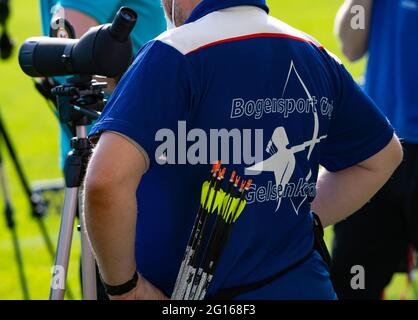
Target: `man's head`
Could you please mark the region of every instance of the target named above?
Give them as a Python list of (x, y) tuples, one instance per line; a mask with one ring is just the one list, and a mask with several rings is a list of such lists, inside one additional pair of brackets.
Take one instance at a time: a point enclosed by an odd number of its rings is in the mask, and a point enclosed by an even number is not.
[[(172, 21), (175, 26), (180, 26), (184, 24), (191, 14), (193, 10), (199, 3), (204, 0), (162, 0), (163, 5), (168, 19)], [(174, 20), (173, 18), (174, 15)]]

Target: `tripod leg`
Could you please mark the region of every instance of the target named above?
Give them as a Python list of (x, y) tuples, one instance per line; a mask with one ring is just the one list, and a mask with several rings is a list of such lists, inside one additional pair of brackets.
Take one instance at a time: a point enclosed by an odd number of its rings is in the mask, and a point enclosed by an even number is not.
[(17, 233), (16, 226), (13, 215), (14, 214), (13, 209), (11, 202), (11, 198), (7, 186), (2, 157), (0, 152), (0, 183), (5, 203), (5, 215), (8, 229), (11, 231), (12, 235), (14, 249), (16, 262), (17, 263), (20, 282), (24, 299), (29, 301), (30, 297), (27, 282), (26, 276), (24, 270), (24, 266), (22, 254), (20, 245)]
[[(43, 218), (38, 218), (36, 220), (40, 229), (47, 248), (47, 250), (50, 256), (51, 256), (53, 260), (55, 256), (55, 251), (54, 246), (51, 239), (49, 235), (44, 221)], [(66, 295), (69, 300), (74, 300), (74, 295), (69, 285), (67, 285), (66, 288)]]
[(17, 232), (15, 227), (14, 226), (11, 230), (12, 234), (15, 251), (15, 256), (18, 267), (20, 281), (22, 289), (23, 295), (24, 300), (30, 300), (30, 296), (26, 277), (24, 270), (24, 267), (22, 255), (18, 238)]
[(79, 198), (80, 231), (82, 252), (81, 264), (82, 262), (82, 272), (83, 294), (83, 300), (97, 300), (96, 272), (96, 263), (92, 251), (85, 227), (84, 202), (83, 201), (82, 193), (81, 191)]
[(67, 277), (70, 255), (76, 213), (78, 200), (78, 187), (74, 188), (66, 188), (63, 210), (61, 220), (58, 243), (56, 253), (55, 265), (53, 267), (53, 273), (50, 292), (50, 300), (63, 300), (64, 298)]
[(2, 118), (0, 113), (0, 132), (4, 141), (10, 156), (14, 165), (20, 181), (28, 198), (30, 199), (32, 195), (31, 189), (30, 189), (28, 181), (25, 176), (23, 170), (16, 153), (14, 149), (11, 141), (7, 132)]
[[(86, 127), (83, 125), (76, 127), (77, 136), (73, 138), (71, 142), (72, 150), (67, 157), (64, 168), (64, 172), (66, 187), (63, 213), (61, 219), (61, 225), (55, 265), (53, 269), (53, 277), (51, 285), (50, 300), (62, 300), (65, 292), (65, 284), (67, 276), (69, 259), (73, 232), (75, 215), (76, 215), (79, 192), (86, 170), (88, 160), (91, 154), (92, 147), (90, 142), (87, 137)], [(97, 299), (96, 288), (96, 279), (94, 258), (90, 246), (84, 227), (85, 226), (82, 199), (80, 198), (81, 241), (83, 290), (84, 298), (90, 300)]]
[[(0, 113), (0, 133), (4, 141), (18, 175), (19, 179), (30, 204), (32, 209), (32, 215), (36, 220), (40, 230), (46, 246), (47, 250), (52, 257), (54, 257), (55, 253), (53, 245), (50, 237), (48, 233), (43, 219), (44, 217), (46, 208), (41, 197), (33, 193), (30, 187), (27, 179), (24, 173), (18, 157), (15, 151), (12, 143), (10, 139), (5, 126), (2, 118)], [(68, 286), (67, 291), (68, 297), (72, 300), (74, 296)]]

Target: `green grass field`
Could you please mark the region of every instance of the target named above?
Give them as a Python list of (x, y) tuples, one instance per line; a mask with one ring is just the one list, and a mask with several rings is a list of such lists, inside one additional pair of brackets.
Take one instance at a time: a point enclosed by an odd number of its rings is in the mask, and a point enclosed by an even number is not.
[[(31, 182), (61, 177), (58, 162), (58, 132), (57, 121), (33, 86), (31, 79), (22, 73), (17, 62), (17, 49), (14, 56), (6, 62), (0, 61), (0, 109), (25, 170)], [(9, 160), (7, 159), (6, 168), (14, 205), (19, 237), (21, 243), (26, 272), (32, 299), (47, 299), (49, 290), (51, 259), (47, 252), (36, 223), (30, 216), (30, 210)], [(296, 0), (292, 1), (280, 0), (269, 0), (273, 15), (313, 35), (330, 50), (341, 56), (333, 32), (333, 19), (339, 4), (343, 1), (333, 0)], [(12, 243), (11, 235), (7, 228), (3, 214), (0, 212), (0, 299), (22, 299), (22, 293), (19, 284)], [(18, 46), (29, 36), (40, 35), (38, 0), (12, 0), (12, 15), (10, 21), (10, 32)], [(69, 282), (77, 298), (81, 298), (78, 276), (79, 242), (78, 235), (75, 233), (69, 275)], [(388, 291), (388, 298), (398, 299), (405, 285), (405, 276), (397, 276)], [(47, 216), (46, 223), (55, 243), (59, 225), (59, 215)], [(355, 77), (359, 77), (364, 67), (364, 62), (354, 65), (347, 65)], [(1, 202), (0, 209), (2, 213), (3, 201)], [(328, 231), (328, 239), (332, 233)]]

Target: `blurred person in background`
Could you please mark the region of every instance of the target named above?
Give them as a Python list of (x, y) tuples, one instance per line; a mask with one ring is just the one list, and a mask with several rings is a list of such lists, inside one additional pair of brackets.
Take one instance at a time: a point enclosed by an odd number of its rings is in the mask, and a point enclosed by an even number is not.
[[(389, 181), (374, 198), (355, 214), (346, 220), (336, 225), (333, 251), (332, 278), (339, 299), (379, 299), (384, 289), (390, 282), (400, 263), (404, 259), (412, 243), (418, 249), (418, 93), (416, 80), (418, 72), (418, 0), (346, 0), (336, 16), (336, 30), (342, 45), (342, 49), (347, 58), (354, 62), (369, 54), (365, 80), (365, 90), (391, 122), (402, 141), (404, 150), (404, 161)], [(363, 266), (365, 273), (365, 287), (357, 290), (351, 286), (352, 275), (351, 270), (354, 265)], [(355, 21), (364, 18), (364, 24), (364, 28), (359, 29)]]
[[(118, 10), (123, 6), (129, 7), (137, 12), (139, 17), (135, 29), (131, 34), (131, 38), (133, 43), (134, 55), (139, 51), (144, 44), (166, 30), (166, 22), (163, 9), (159, 0), (103, 0), (99, 1), (83, 0), (40, 0), (42, 24), (42, 30), (44, 35), (48, 36), (55, 23), (56, 18), (64, 18), (71, 24), (74, 29), (76, 38), (80, 38), (84, 34), (92, 27), (100, 24), (111, 23)], [(60, 131), (60, 159), (61, 167), (63, 168), (65, 160), (70, 149), (70, 141), (72, 137), (69, 131), (61, 124)], [(99, 278), (98, 277), (98, 299), (107, 299)], [(107, 93), (110, 94), (115, 84), (113, 79), (107, 79), (108, 85)], [(63, 80), (61, 77), (58, 81)]]

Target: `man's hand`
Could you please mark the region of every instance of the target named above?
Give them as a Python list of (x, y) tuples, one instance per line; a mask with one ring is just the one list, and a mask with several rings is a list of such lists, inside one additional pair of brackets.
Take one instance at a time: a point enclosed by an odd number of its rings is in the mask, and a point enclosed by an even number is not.
[(169, 300), (159, 289), (154, 286), (143, 277), (139, 273), (138, 276), (139, 276), (137, 285), (134, 289), (127, 293), (123, 295), (117, 296), (108, 296), (112, 300)]

